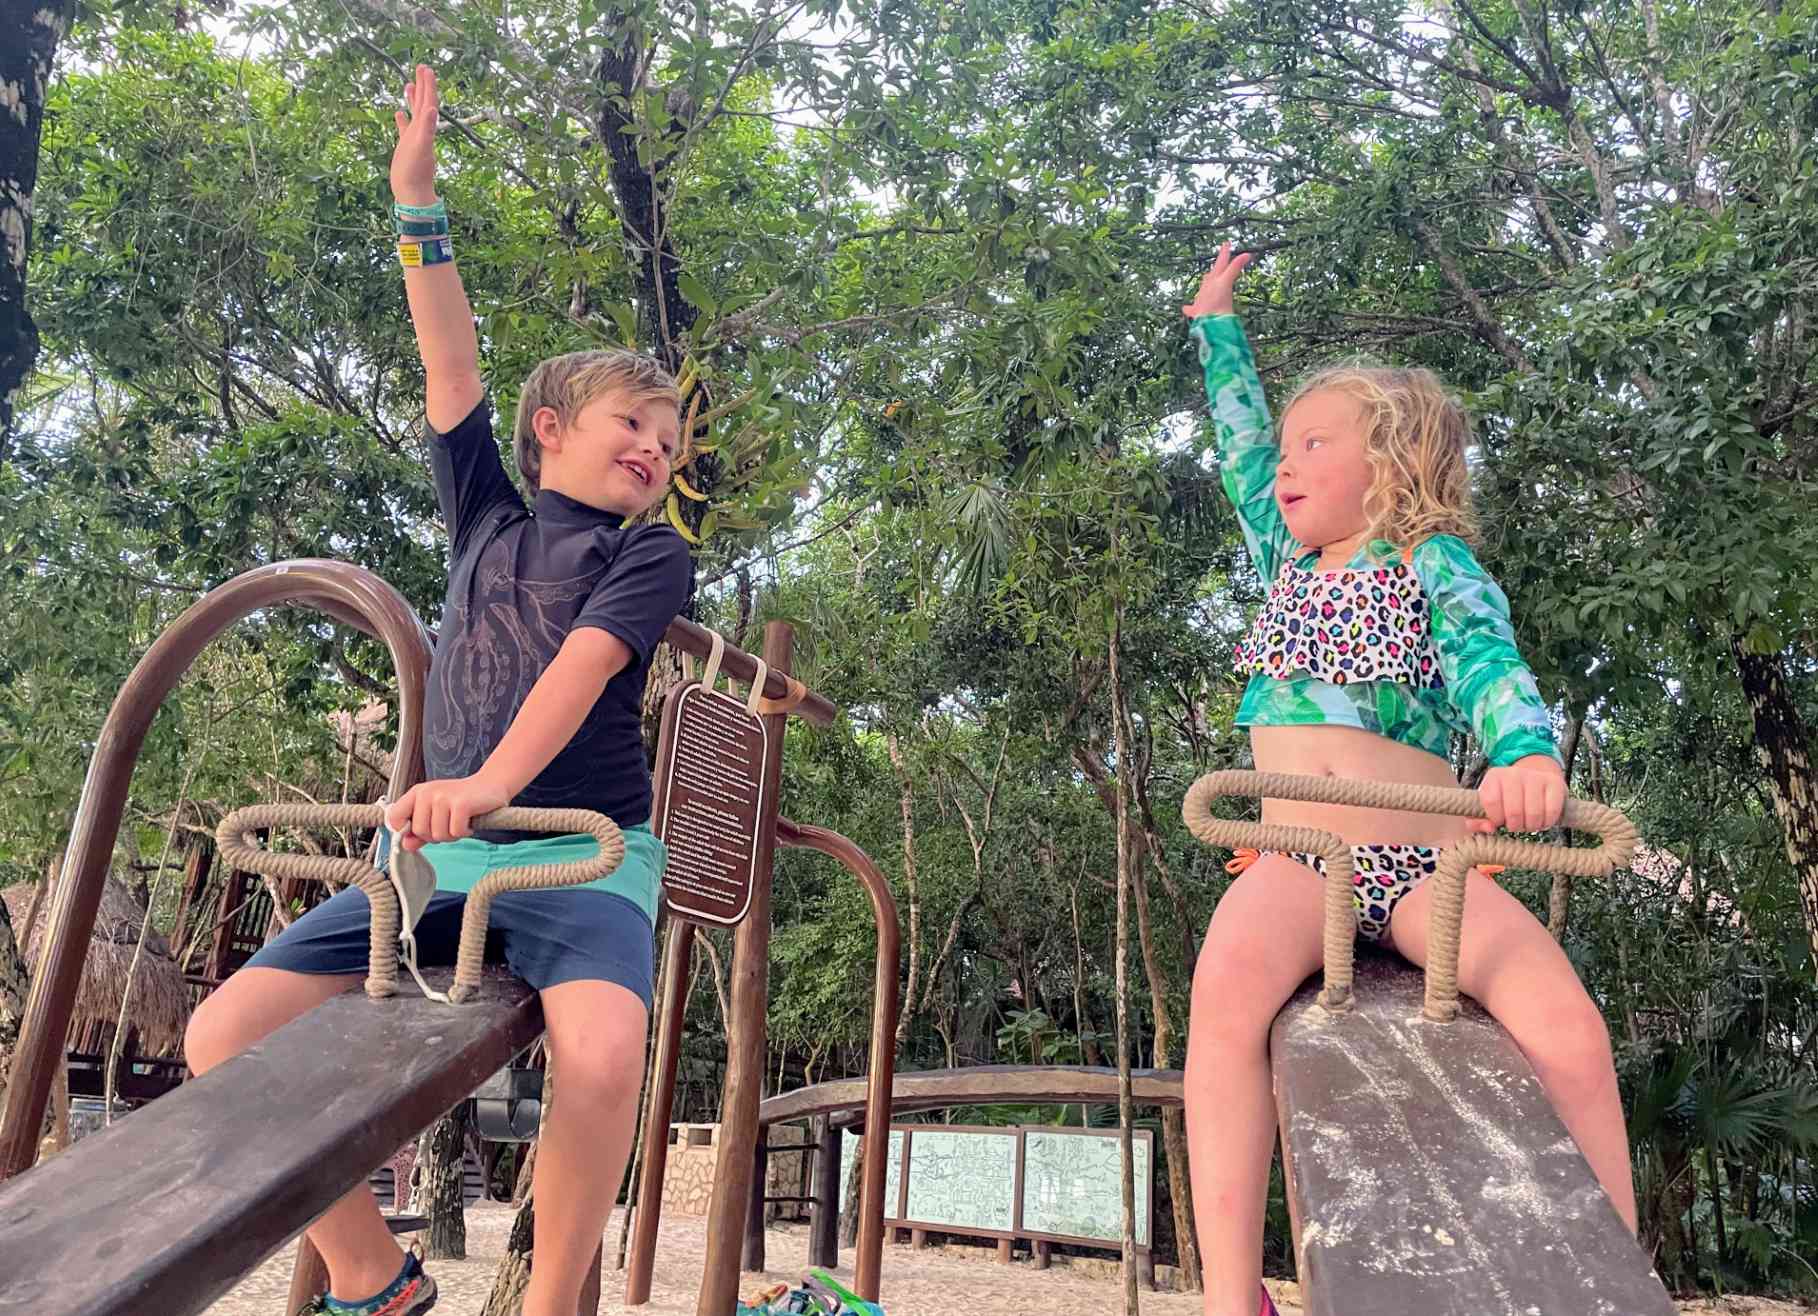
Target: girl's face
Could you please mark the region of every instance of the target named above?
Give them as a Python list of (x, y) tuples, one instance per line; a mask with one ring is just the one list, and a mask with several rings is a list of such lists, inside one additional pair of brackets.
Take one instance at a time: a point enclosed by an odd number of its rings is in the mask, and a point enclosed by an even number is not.
[(1374, 478), (1366, 448), (1366, 419), (1360, 403), (1346, 393), (1324, 388), (1296, 400), (1284, 418), (1275, 496), (1286, 525), (1297, 541), (1310, 548), (1320, 548), (1364, 533), (1369, 528), (1364, 503)]

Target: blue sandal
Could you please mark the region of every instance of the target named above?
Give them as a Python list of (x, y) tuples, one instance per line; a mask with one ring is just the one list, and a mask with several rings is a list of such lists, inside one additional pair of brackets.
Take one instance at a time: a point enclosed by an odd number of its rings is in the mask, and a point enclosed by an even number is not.
[(378, 1294), (361, 1302), (351, 1304), (324, 1294), (298, 1312), (296, 1316), (419, 1316), (435, 1306), (438, 1296), (434, 1280), (423, 1271), (419, 1258), (413, 1250), (407, 1254), (399, 1274), (389, 1286)]

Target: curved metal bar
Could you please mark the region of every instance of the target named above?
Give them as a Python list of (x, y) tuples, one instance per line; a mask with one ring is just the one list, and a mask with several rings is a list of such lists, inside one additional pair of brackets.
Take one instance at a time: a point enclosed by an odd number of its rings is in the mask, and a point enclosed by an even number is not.
[[(777, 818), (777, 839), (785, 845), (816, 850), (842, 863), (860, 882), (870, 899), (878, 933), (865, 1125), (874, 1153), (888, 1147), (899, 1002), (900, 930), (896, 905), (888, 881), (869, 856), (851, 840), (828, 829)], [(887, 1155), (867, 1154), (862, 1168), (860, 1226), (857, 1248), (855, 1289), (862, 1298), (875, 1303), (879, 1297)]]
[(431, 648), (425, 628), (402, 595), (369, 570), (332, 560), (304, 559), (266, 565), (245, 573), (208, 592), (162, 632), (122, 686), (97, 739), (47, 926), (46, 947), (25, 1008), (5, 1119), (0, 1125), (0, 1180), (22, 1172), (34, 1163), (43, 1112), (66, 1035), (108, 867), (127, 800), (132, 773), (145, 736), (162, 703), (205, 646), (235, 622), (258, 610), (284, 604), (312, 606), (344, 620), (363, 619), (363, 628), (383, 639), (390, 651), (399, 683), (399, 738), (389, 790), (394, 797), (420, 779), (424, 692)]

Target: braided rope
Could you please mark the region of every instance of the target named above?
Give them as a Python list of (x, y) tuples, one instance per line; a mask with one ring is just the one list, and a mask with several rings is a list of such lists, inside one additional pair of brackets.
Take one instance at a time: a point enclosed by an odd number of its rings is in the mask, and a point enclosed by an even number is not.
[[(1349, 1008), (1352, 990), (1354, 937), (1351, 848), (1342, 838), (1322, 829), (1221, 819), (1212, 814), (1212, 802), (1224, 796), (1256, 797), (1475, 818), (1485, 817), (1478, 792), (1467, 789), (1274, 773), (1228, 770), (1208, 774), (1191, 785), (1183, 803), (1183, 817), (1191, 833), (1209, 845), (1318, 853), (1327, 863), (1323, 927), (1325, 986), (1319, 1001), (1334, 1012)], [(1592, 848), (1566, 848), (1497, 835), (1474, 835), (1442, 851), (1432, 883), (1424, 1015), (1435, 1022), (1447, 1022), (1458, 1015), (1457, 972), (1466, 875), (1474, 866), (1497, 864), (1584, 877), (1605, 877), (1628, 864), (1640, 839), (1635, 825), (1614, 808), (1581, 799), (1567, 799), (1561, 821), (1563, 827), (1597, 836), (1602, 844)]]
[[(397, 951), (402, 920), (397, 894), (387, 877), (365, 860), (295, 853), (273, 853), (258, 846), (256, 831), (271, 827), (384, 827), (384, 805), (282, 803), (247, 806), (230, 813), (217, 827), (216, 838), (222, 859), (238, 869), (273, 877), (342, 882), (366, 892), (372, 909), (367, 995), (377, 998), (394, 994), (397, 983)], [(625, 844), (619, 828), (611, 819), (590, 810), (507, 808), (476, 817), (473, 826), (559, 834), (586, 833), (599, 843), (599, 854), (579, 862), (521, 866), (489, 874), (470, 891), (464, 910), (455, 977), (448, 998), (456, 1003), (471, 998), (478, 986), (491, 903), (503, 891), (573, 887), (614, 872), (624, 858)]]

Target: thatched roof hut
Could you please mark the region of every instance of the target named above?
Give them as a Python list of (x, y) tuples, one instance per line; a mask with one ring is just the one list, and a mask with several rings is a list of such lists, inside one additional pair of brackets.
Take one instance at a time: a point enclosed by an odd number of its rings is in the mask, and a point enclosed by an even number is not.
[[(122, 884), (110, 875), (105, 884), (69, 1030), (70, 1050), (98, 1055), (110, 1047), (128, 972), (146, 911)], [(123, 1054), (156, 1057), (177, 1055), (190, 1011), (189, 995), (181, 972), (164, 937), (154, 929), (148, 932), (128, 1010), (128, 1034)], [(38, 887), (27, 881), (0, 890), (16, 932), (24, 936), (24, 921)], [(27, 965), (36, 965), (49, 923), (47, 902), (22, 949)]]

